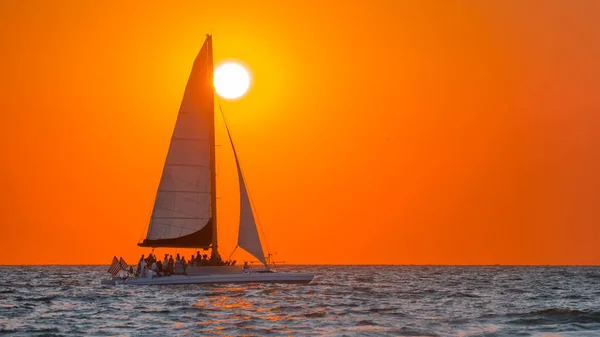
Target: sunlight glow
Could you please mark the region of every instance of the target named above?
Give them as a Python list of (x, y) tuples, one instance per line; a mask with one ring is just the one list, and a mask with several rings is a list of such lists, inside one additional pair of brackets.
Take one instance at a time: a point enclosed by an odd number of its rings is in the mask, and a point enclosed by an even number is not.
[(226, 99), (237, 99), (244, 95), (248, 90), (250, 83), (250, 77), (248, 72), (244, 67), (239, 64), (231, 62), (227, 62), (217, 67), (214, 73), (214, 81), (213, 81), (215, 89), (218, 95)]

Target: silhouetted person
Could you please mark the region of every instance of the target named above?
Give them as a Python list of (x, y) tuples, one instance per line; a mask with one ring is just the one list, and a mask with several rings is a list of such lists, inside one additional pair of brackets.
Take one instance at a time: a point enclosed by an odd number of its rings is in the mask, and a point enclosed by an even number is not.
[(175, 263), (173, 258), (172, 255), (170, 255), (168, 263), (168, 271), (169, 275), (173, 274), (174, 269), (174, 265)]
[(181, 259), (179, 259), (179, 256), (178, 256), (175, 262), (175, 268), (173, 272), (173, 274), (180, 275), (184, 273), (184, 269), (183, 264)]
[(145, 260), (144, 255), (142, 255), (138, 264), (138, 273), (135, 274), (139, 275), (143, 277), (144, 276), (145, 276), (146, 261)]
[(163, 276), (164, 271), (163, 270), (163, 265), (161, 261), (160, 260), (156, 262), (157, 268), (157, 276)]
[(151, 252), (145, 260), (147, 266), (151, 266), (155, 260), (155, 259), (152, 254)]

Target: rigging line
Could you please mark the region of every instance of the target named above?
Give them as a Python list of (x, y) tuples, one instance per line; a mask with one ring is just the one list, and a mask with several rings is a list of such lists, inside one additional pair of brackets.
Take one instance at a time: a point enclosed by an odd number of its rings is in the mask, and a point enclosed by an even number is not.
[(229, 260), (227, 261), (231, 261), (231, 259), (233, 256), (235, 252), (239, 246), (240, 245), (236, 245), (236, 246), (231, 253), (226, 261)]
[(146, 237), (151, 225), (153, 209), (155, 207), (152, 207), (149, 211), (147, 215), (146, 220), (147, 225), (143, 226), (141, 229), (141, 236), (140, 240), (142, 240), (142, 242), (145, 238)]
[[(246, 192), (251, 206), (254, 211), (255, 211), (254, 218), (255, 221), (258, 226), (258, 229), (264, 240), (264, 243), (268, 253), (270, 254), (271, 252), (266, 236), (262, 228), (256, 207), (253, 201), (249, 188), (246, 188)], [(237, 160), (237, 163), (240, 167), (241, 172), (241, 165), (240, 160), (235, 150), (231, 134), (229, 130), (228, 124), (221, 105), (220, 100), (218, 100), (219, 109), (221, 113), (226, 129), (229, 138), (232, 146), (232, 149)], [(247, 182), (243, 182), (247, 185)]]

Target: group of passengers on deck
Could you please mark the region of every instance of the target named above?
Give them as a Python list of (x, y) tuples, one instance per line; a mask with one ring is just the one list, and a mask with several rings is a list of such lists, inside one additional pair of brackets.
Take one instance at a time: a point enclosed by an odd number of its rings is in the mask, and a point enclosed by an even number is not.
[(172, 255), (166, 254), (164, 255), (164, 259), (161, 261), (156, 258), (156, 255), (151, 253), (146, 257), (142, 255), (137, 267), (135, 274), (137, 276), (146, 276), (146, 270), (152, 270), (152, 277), (157, 277), (175, 275), (185, 275), (187, 270), (188, 266), (194, 267), (211, 266), (233, 266), (236, 264), (236, 260), (223, 262), (219, 255), (213, 255), (210, 260), (206, 254), (202, 255), (197, 251), (196, 255), (191, 255), (190, 259), (186, 261), (185, 257), (176, 254), (175, 260)]

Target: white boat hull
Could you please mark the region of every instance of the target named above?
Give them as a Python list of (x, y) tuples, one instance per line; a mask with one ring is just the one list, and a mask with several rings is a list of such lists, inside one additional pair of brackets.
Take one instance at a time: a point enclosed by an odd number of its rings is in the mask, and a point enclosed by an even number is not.
[(300, 273), (280, 273), (276, 272), (266, 273), (259, 273), (249, 272), (251, 273), (229, 274), (217, 274), (189, 276), (185, 275), (177, 275), (162, 277), (140, 277), (123, 279), (116, 277), (102, 280), (101, 283), (105, 285), (166, 285), (189, 284), (207, 284), (230, 283), (250, 283), (254, 282), (263, 283), (310, 283), (315, 275)]

